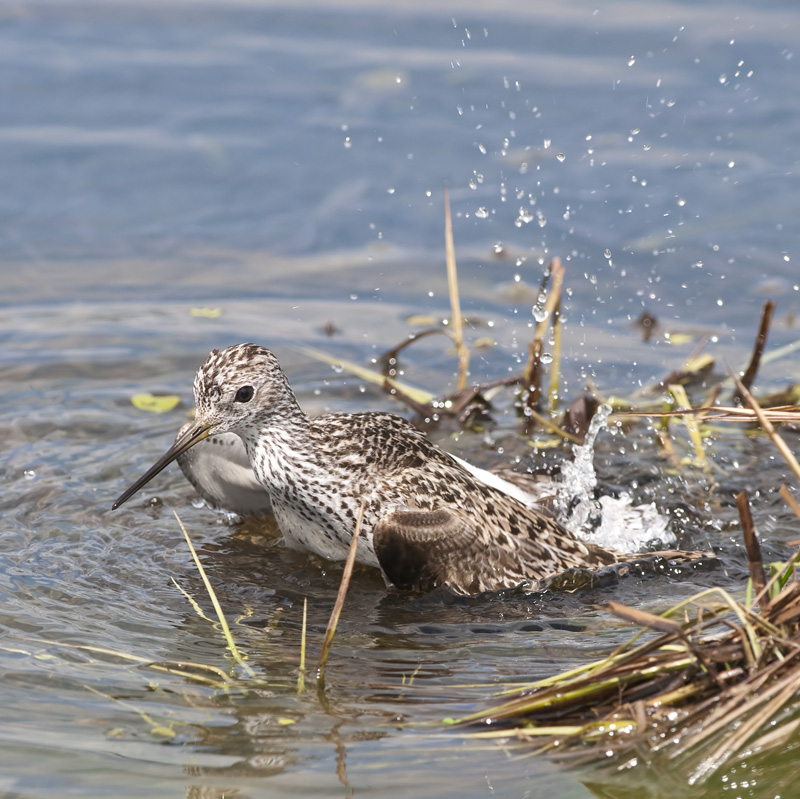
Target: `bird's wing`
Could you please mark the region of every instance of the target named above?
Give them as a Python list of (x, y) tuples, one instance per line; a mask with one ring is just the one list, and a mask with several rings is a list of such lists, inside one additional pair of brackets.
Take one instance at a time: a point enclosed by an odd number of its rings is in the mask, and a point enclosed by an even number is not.
[(517, 552), (503, 548), (485, 536), (478, 535), (470, 525), (456, 514), (444, 507), (428, 511), (412, 510), (396, 510), (381, 518), (373, 530), (373, 543), (379, 563), (388, 580), (398, 588), (427, 591), (439, 586), (448, 586), (457, 593), (470, 594), (512, 586), (525, 580), (524, 569)]

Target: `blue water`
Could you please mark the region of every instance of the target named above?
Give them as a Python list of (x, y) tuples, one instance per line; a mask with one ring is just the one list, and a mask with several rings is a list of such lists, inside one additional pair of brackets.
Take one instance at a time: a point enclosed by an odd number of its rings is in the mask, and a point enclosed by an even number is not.
[[(406, 336), (412, 315), (449, 316), (444, 270), (443, 189), (449, 187), (464, 309), (498, 345), (473, 357), (473, 379), (493, 379), (517, 368), (532, 332), (531, 295), (551, 257), (566, 265), (564, 373), (570, 398), (590, 382), (623, 397), (682, 364), (705, 335), (719, 371), (747, 360), (763, 299), (778, 300), (769, 347), (793, 343), (799, 293), (797, 71), (800, 11), (794, 2), (511, 3), (308, 3), (54, 2), (0, 4), (0, 471), (5, 487), (0, 504), (0, 720), (0, 793), (24, 797), (238, 795), (479, 796), (589, 796), (578, 776), (531, 757), (508, 761), (495, 746), (475, 747), (428, 724), (472, 709), (493, 683), (531, 679), (600, 655), (628, 636), (598, 606), (610, 598), (659, 608), (691, 593), (694, 584), (633, 585), (581, 599), (452, 602), (392, 596), (375, 574), (357, 574), (329, 668), (327, 700), (295, 691), (302, 599), (310, 600), (310, 644), (315, 656), (341, 571), (265, 543), (263, 529), (232, 528), (206, 509), (192, 507), (192, 492), (175, 471), (163, 475), (152, 507), (144, 500), (111, 517), (108, 502), (160, 453), (185, 418), (193, 373), (210, 348), (246, 339), (275, 347), (308, 409), (397, 408), (378, 390), (348, 379), (297, 350), (305, 344), (363, 364)], [(633, 451), (606, 441), (600, 471), (603, 479), (698, 514), (694, 532), (722, 527), (728, 545), (735, 539), (728, 489), (747, 487), (763, 498), (753, 511), (776, 545), (798, 534), (773, 491), (789, 475), (765, 441), (723, 438), (718, 447), (720, 491), (672, 476), (645, 435)], [(170, 511), (176, 508), (195, 536), (243, 646), (270, 687), (229, 694), (107, 654), (62, 645), (91, 645), (155, 660), (188, 660), (226, 667), (224, 644), (169, 580), (204, 596)], [(443, 392), (453, 387), (453, 356), (429, 340), (408, 356), (409, 380)], [(454, 452), (491, 465), (515, 448), (513, 414), (495, 435), (444, 439)], [(137, 390), (179, 394), (183, 404), (163, 417), (136, 410), (128, 400)], [(685, 339), (643, 341), (629, 323), (646, 309)], [(761, 369), (765, 391), (798, 380), (793, 358), (784, 356)], [(219, 317), (191, 315), (198, 306), (217, 309)]]

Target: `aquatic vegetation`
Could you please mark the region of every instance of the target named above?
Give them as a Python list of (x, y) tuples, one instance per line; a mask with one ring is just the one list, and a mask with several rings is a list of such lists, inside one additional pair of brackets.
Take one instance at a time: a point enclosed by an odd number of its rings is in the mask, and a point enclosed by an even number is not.
[[(690, 783), (700, 783), (735, 758), (777, 747), (793, 735), (800, 724), (797, 683), (800, 678), (800, 587), (795, 571), (800, 552), (784, 564), (772, 564), (772, 578), (765, 580), (758, 544), (743, 510), (743, 528), (747, 533), (752, 592), (746, 602), (739, 601), (721, 588), (709, 588), (656, 615), (611, 602), (608, 611), (641, 629), (630, 641), (605, 658), (500, 695), (492, 706), (450, 723), (469, 727), (468, 737), (496, 740), (506, 745), (523, 742), (570, 765), (601, 763), (623, 771), (646, 753), (665, 755)], [(648, 639), (647, 631), (659, 633)]]

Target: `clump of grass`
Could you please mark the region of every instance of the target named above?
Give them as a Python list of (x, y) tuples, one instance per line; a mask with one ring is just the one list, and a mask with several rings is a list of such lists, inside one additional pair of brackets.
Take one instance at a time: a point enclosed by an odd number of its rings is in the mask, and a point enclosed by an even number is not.
[[(707, 589), (657, 616), (612, 602), (608, 609), (620, 618), (643, 628), (625, 645), (601, 660), (501, 695), (497, 704), (451, 723), (482, 727), (469, 737), (536, 743), (535, 751), (549, 753), (570, 764), (608, 762), (609, 757), (623, 758), (644, 745), (654, 751), (667, 750), (670, 757), (690, 763), (689, 782), (700, 782), (745, 751), (762, 750), (780, 744), (799, 727), (800, 721), (789, 711), (796, 710), (800, 678), (800, 585), (794, 576), (798, 555), (776, 569), (770, 581), (762, 580), (751, 602), (741, 603), (720, 588)], [(659, 634), (644, 643), (638, 643), (647, 630)]]

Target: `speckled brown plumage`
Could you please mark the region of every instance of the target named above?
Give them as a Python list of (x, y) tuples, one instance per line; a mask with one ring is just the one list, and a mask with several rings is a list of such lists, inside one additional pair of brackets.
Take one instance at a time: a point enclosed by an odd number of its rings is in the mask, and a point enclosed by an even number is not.
[(480, 479), (479, 472), (441, 450), (404, 419), (388, 413), (327, 414), (310, 419), (301, 409), (274, 354), (251, 343), (211, 352), (195, 378), (196, 421), (153, 468), (114, 503), (116, 508), (170, 462), (204, 438), (229, 431), (242, 437), (254, 472), (267, 491), (277, 521), (288, 545), (337, 560), (346, 558), (361, 502), (365, 504), (357, 557), (360, 562), (380, 567), (389, 581), (401, 588), (430, 589), (441, 584), (466, 595), (513, 586), (527, 580), (538, 581), (573, 567), (598, 568), (617, 561), (617, 554), (580, 541), (555, 521), (551, 515)]

